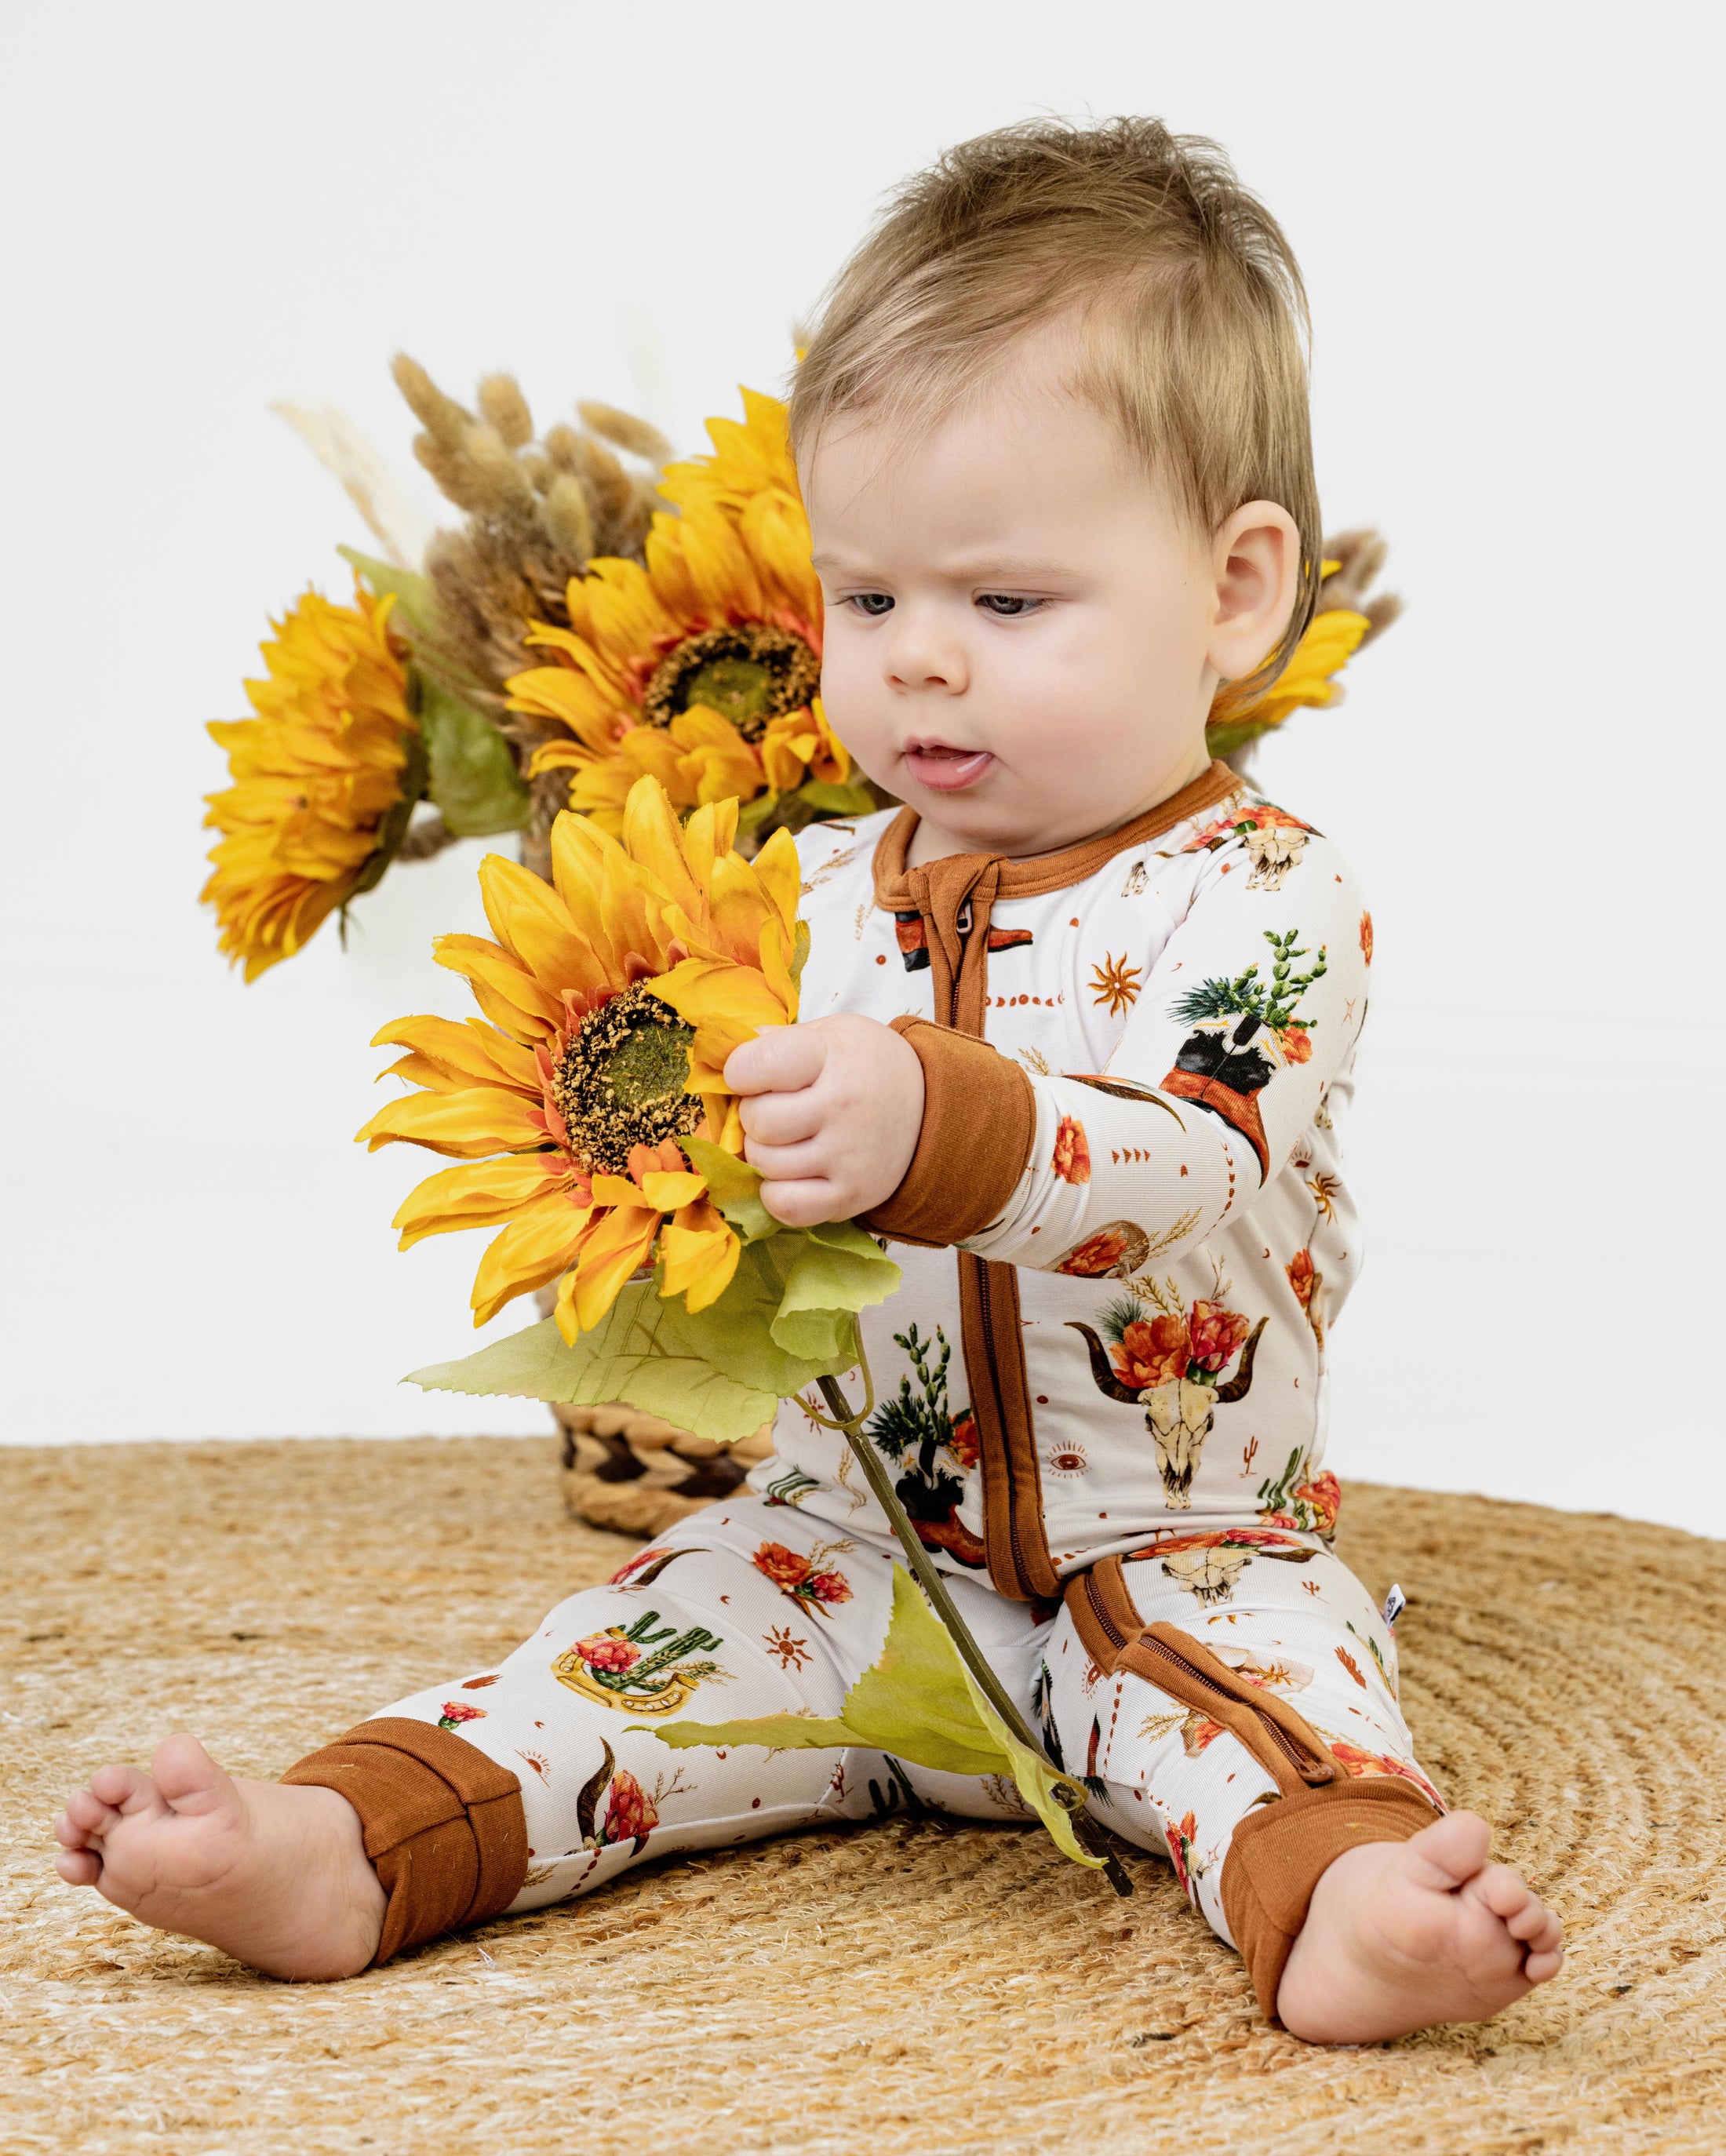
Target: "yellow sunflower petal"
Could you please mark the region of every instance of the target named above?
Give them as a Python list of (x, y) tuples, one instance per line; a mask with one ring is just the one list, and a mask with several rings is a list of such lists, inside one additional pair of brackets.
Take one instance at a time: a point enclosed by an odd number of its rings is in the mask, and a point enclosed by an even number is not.
[(499, 1029), (473, 1020), (457, 1022), (424, 1014), (397, 1020), (373, 1037), (372, 1046), (396, 1045), (408, 1049), (467, 1082), (510, 1085), (539, 1096), (540, 1085), (537, 1066), (532, 1051)]
[(701, 1199), (707, 1190), (704, 1177), (688, 1172), (650, 1172), (643, 1176), (641, 1188), (648, 1203), (663, 1213), (673, 1213)]
[(455, 1094), (419, 1094), (392, 1101), (373, 1116), (355, 1137), (373, 1151), (388, 1142), (408, 1141), (448, 1157), (471, 1159), (504, 1151), (519, 1151), (544, 1146), (547, 1137), (543, 1112), (537, 1101), (531, 1104), (515, 1092), (476, 1086)]
[(704, 1200), (687, 1206), (663, 1230), (660, 1245), (663, 1258), (662, 1294), (683, 1293), (691, 1314), (711, 1306), (730, 1284), (736, 1271), (741, 1252), (741, 1240), (712, 1205)]
[(540, 979), (584, 989), (604, 984), (608, 969), (579, 932), (554, 889), (520, 864), (495, 854), (485, 856), (478, 874), (487, 918), (500, 944)]
[(465, 1229), (500, 1225), (572, 1182), (567, 1163), (558, 1153), (544, 1152), (462, 1163), (428, 1177), (406, 1198), (392, 1223), (400, 1232), (399, 1248), (404, 1250), (429, 1236)]
[(525, 1045), (537, 1045), (555, 1030), (562, 1017), (562, 1006), (519, 961), (487, 939), (461, 934), (448, 934), (434, 940), (434, 961), (466, 978), (485, 1015), (516, 1040)]
[(787, 1023), (786, 1006), (758, 972), (736, 964), (691, 958), (646, 983), (650, 992), (677, 1012), (696, 1031), (696, 1050), (711, 1066), (720, 1070), (731, 1052), (764, 1028)]
[(562, 1283), (555, 1314), (562, 1337), (572, 1344), (581, 1332), (593, 1329), (603, 1318), (632, 1274), (648, 1260), (662, 1217), (652, 1209), (614, 1211), (592, 1223), (583, 1236), (573, 1272)]
[(773, 834), (758, 854), (753, 865), (757, 878), (770, 898), (788, 932), (795, 926), (800, 889), (800, 869), (795, 844), (789, 832), (782, 827)]
[(483, 1326), (512, 1298), (551, 1282), (567, 1270), (589, 1219), (587, 1213), (559, 1192), (510, 1223), (486, 1249), (476, 1273), (470, 1299), (475, 1327)]

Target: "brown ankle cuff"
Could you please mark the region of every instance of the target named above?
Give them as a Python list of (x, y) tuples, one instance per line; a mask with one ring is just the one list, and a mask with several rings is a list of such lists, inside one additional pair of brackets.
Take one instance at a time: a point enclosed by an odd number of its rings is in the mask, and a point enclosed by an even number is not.
[(499, 1915), (521, 1889), (529, 1861), (519, 1779), (460, 1737), (415, 1720), (387, 1717), (360, 1724), (340, 1739), (297, 1763), (280, 1778), (283, 1784), (328, 1787), (343, 1796), (360, 1815), (365, 1851), (388, 1898), (374, 1966), (412, 1946)]
[(1375, 1777), (1338, 1782), (1286, 1795), (1249, 1813), (1235, 1830), (1224, 1865), (1220, 1888), (1225, 1919), (1246, 1964), (1262, 2013), (1275, 2021), (1280, 1980), (1319, 1879), (1331, 1863), (1349, 1848), (1371, 1842), (1405, 1840), (1441, 1816), (1410, 1783), (1395, 1777)]

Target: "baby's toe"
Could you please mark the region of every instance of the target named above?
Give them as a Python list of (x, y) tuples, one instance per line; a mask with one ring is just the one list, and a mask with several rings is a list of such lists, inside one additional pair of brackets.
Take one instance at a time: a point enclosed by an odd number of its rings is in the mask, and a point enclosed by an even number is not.
[[(69, 1799), (64, 1810), (57, 1817), (54, 1828), (57, 1836), (69, 1848), (80, 1848), (89, 1836), (104, 1832), (119, 1821), (120, 1812), (98, 1797), (91, 1789), (75, 1791)], [(68, 1830), (62, 1832), (62, 1821)]]
[(1564, 1956), (1561, 1949), (1555, 1948), (1549, 1951), (1529, 1952), (1524, 1962), (1523, 1973), (1530, 1984), (1539, 1984), (1549, 1981), (1559, 1974), (1564, 1964)]
[(1509, 1933), (1526, 1946), (1533, 1946), (1539, 1940), (1544, 1944), (1556, 1944), (1556, 1939), (1544, 1940), (1541, 1935), (1557, 1928), (1557, 1921), (1538, 1898), (1530, 1893), (1523, 1907), (1509, 1912), (1504, 1918)]
[(54, 1856), (54, 1863), (58, 1874), (65, 1883), (80, 1887), (95, 1886), (102, 1870), (101, 1861), (94, 1852), (85, 1849), (62, 1849)]
[(1536, 1902), (1530, 1888), (1516, 1871), (1503, 1864), (1489, 1863), (1468, 1883), (1467, 1892), (1514, 1928), (1513, 1920)]
[(131, 1767), (110, 1763), (98, 1768), (90, 1779), (90, 1793), (105, 1807), (116, 1813), (130, 1813), (161, 1801), (154, 1784), (147, 1774)]

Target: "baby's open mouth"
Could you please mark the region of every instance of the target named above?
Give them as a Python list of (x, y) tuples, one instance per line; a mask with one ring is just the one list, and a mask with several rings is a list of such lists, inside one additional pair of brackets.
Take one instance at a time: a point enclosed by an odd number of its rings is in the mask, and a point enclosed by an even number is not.
[(902, 760), (909, 773), (922, 785), (937, 791), (958, 791), (976, 783), (994, 763), (993, 753), (985, 750), (959, 747), (937, 741), (914, 739), (903, 749)]

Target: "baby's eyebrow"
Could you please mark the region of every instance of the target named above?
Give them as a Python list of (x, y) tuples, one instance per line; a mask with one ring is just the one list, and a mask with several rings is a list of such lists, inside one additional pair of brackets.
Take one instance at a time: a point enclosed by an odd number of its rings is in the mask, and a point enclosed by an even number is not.
[[(1071, 567), (1049, 559), (991, 554), (954, 557), (938, 565), (939, 573), (956, 581), (975, 583), (993, 580), (1005, 583), (1061, 581), (1071, 574)], [(812, 564), (820, 575), (866, 580), (881, 572), (847, 562), (844, 557), (823, 549), (811, 555)]]

